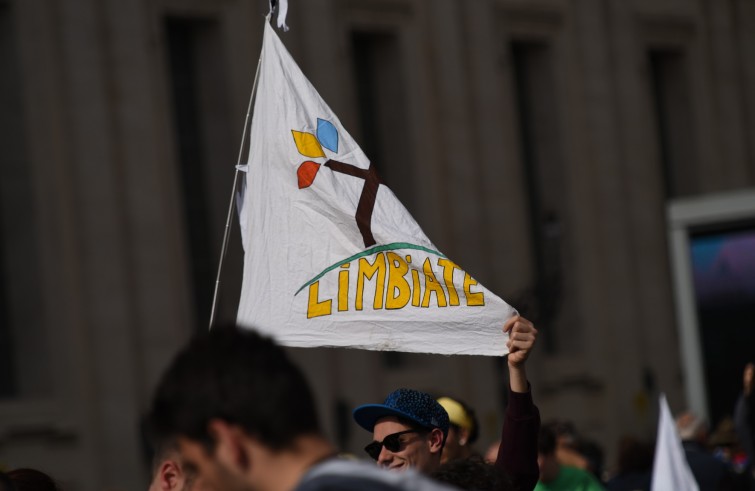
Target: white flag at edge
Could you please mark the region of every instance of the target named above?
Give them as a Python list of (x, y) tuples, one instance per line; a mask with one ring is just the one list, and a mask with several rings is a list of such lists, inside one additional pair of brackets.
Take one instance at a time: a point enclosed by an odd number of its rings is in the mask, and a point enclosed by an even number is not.
[(692, 473), (685, 456), (680, 437), (678, 433), (664, 393), (660, 395), (660, 411), (651, 487), (651, 491), (699, 491), (699, 487)]

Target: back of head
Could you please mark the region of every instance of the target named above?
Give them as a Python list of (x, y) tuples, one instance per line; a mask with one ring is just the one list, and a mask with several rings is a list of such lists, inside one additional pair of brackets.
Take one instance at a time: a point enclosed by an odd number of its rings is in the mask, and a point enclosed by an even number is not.
[(479, 435), (479, 424), (474, 410), (462, 400), (445, 396), (437, 399), (438, 403), (445, 409), (448, 414), (449, 420), (451, 424), (464, 429), (468, 432), (467, 444), (474, 444)]
[(564, 420), (553, 420), (544, 424), (543, 426), (548, 427), (555, 435), (557, 447), (562, 446), (573, 447), (576, 443), (578, 439), (576, 428), (572, 422)]
[(712, 433), (709, 438), (708, 445), (715, 447), (736, 447), (739, 443), (739, 439), (735, 422), (732, 418), (727, 416), (720, 421)]
[(6, 473), (7, 480), (11, 483), (13, 491), (61, 491), (57, 484), (50, 476), (45, 473), (35, 469), (23, 468), (19, 468)]
[(301, 371), (292, 363), (285, 352), (270, 339), (253, 331), (232, 326), (218, 326), (211, 331), (195, 338), (175, 358), (164, 375), (155, 393), (149, 420), (150, 428), (156, 441), (169, 441), (182, 436), (201, 443), (210, 449), (215, 445), (207, 428), (211, 419), (219, 419), (238, 426), (270, 448), (276, 450), (285, 448), (301, 435), (319, 433), (316, 410), (312, 394)]

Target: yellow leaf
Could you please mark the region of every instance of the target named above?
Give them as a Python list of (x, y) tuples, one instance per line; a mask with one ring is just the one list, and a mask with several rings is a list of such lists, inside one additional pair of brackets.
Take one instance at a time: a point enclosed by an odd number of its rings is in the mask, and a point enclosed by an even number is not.
[(312, 158), (325, 157), (324, 153), (321, 146), (313, 134), (309, 133), (292, 130), (293, 137), (295, 141), (298, 151), (304, 156)]

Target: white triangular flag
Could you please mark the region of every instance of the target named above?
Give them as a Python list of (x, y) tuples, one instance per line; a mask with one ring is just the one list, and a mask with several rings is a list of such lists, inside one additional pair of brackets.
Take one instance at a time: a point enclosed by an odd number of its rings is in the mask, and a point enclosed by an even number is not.
[(304, 76), (270, 26), (266, 23), (251, 134), (244, 201), (241, 214), (245, 258), (238, 322), (273, 335), (280, 343), (291, 346), (344, 346), (368, 349), (451, 354), (501, 355), (507, 353), (502, 325), (515, 311), (436, 249), (388, 187), (381, 183), (371, 163), (334, 114)]
[(651, 491), (699, 491), (698, 485), (691, 471), (685, 456), (684, 450), (667, 402), (665, 395), (661, 393), (660, 400), (660, 410), (651, 487)]

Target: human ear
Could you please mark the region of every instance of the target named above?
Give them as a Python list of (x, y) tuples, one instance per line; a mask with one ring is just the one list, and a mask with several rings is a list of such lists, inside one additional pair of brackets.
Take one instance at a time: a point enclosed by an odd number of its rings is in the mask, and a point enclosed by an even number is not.
[(159, 487), (160, 491), (173, 491), (181, 488), (180, 481), (182, 477), (181, 471), (176, 462), (170, 460), (166, 460), (160, 464), (158, 471)]
[(434, 428), (429, 435), (429, 442), (431, 454), (432, 453), (440, 452), (442, 448), (443, 444), (443, 431), (437, 428)]
[(467, 443), (469, 439), (469, 430), (468, 430), (464, 428), (460, 428), (458, 435), (458, 442), (460, 446), (465, 446)]

